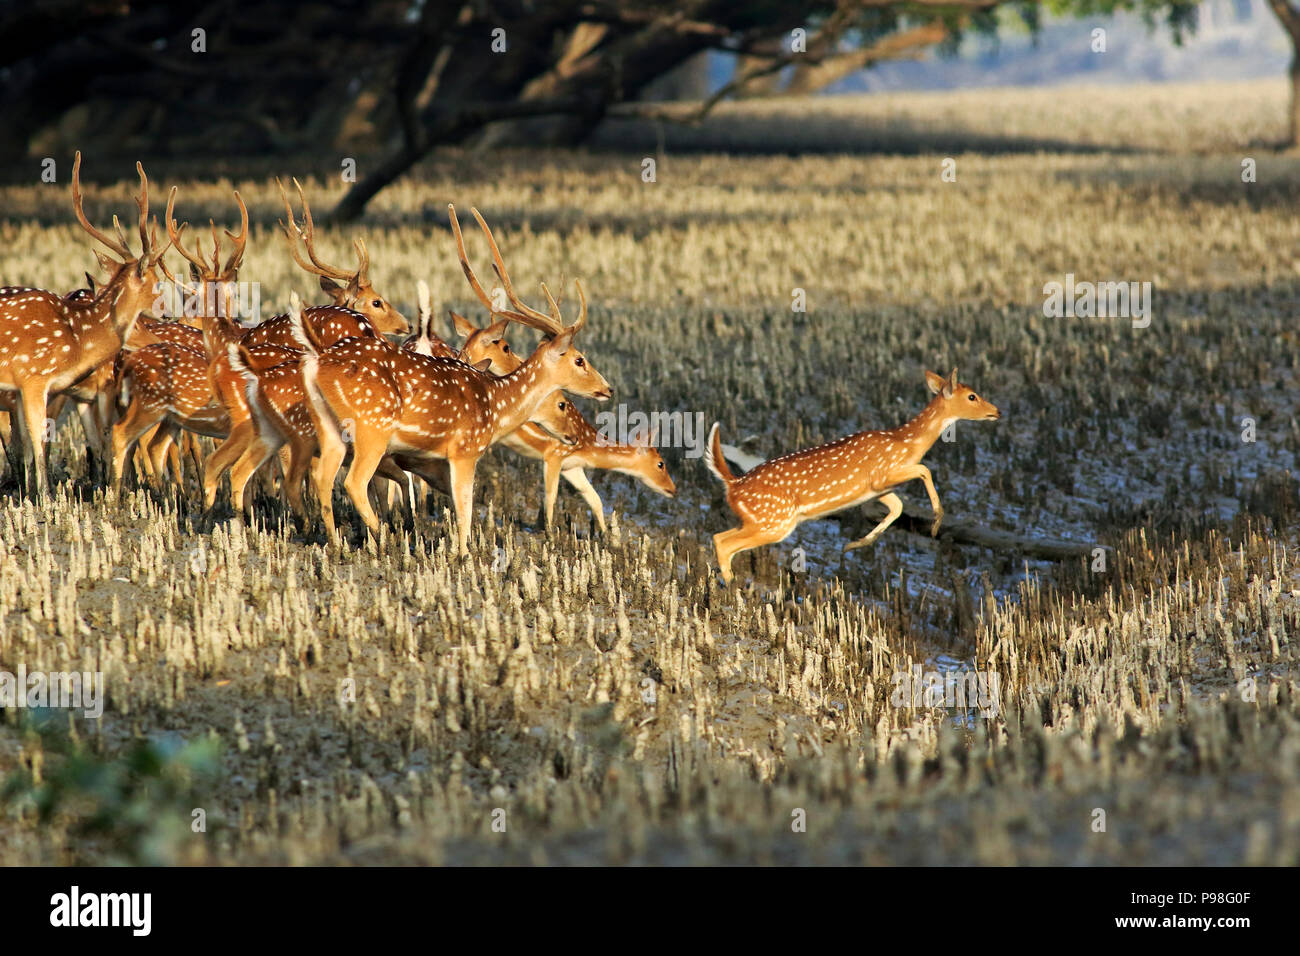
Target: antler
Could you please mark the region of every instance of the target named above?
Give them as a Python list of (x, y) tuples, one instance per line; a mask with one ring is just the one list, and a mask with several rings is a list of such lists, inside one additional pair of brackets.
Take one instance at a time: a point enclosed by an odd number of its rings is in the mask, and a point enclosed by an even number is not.
[(201, 277), (212, 278), (212, 271), (203, 258), (200, 240), (196, 240), (194, 252), (190, 252), (184, 245), (181, 238), (182, 234), (188, 223), (183, 223), (178, 226), (174, 217), (174, 205), (178, 187), (173, 186), (170, 190), (165, 217), (166, 228), (169, 239), (181, 255), (198, 269)]
[(137, 160), (136, 167), (140, 182), (140, 195), (135, 199), (139, 214), (138, 228), (142, 246), (141, 259), (151, 255), (150, 235), (148, 229), (148, 181), (141, 162)]
[[(584, 326), (587, 316), (587, 300), (580, 280), (575, 279), (575, 284), (578, 293), (580, 304), (579, 316), (574, 325), (569, 328), (575, 333)], [(549, 305), (551, 313), (556, 321), (562, 323), (562, 317), (557, 300), (552, 296), (544, 281), (541, 286)]]
[[(359, 239), (353, 242), (362, 265), (356, 273), (348, 272), (321, 262), (314, 249), (314, 221), (302, 187), (296, 178), (292, 180), (298, 192), (304, 213), (304, 227), (300, 228), (297, 223), (288, 197), (280, 180), (276, 180), (285, 206), (288, 223), (280, 222), (296, 264), (305, 271), (324, 277), (345, 281), (350, 281), (361, 276), (368, 268), (368, 258), (364, 250), (364, 244)], [(304, 261), (298, 249), (297, 239), (302, 239), (311, 262)]]
[(234, 190), (234, 197), (240, 211), (240, 230), (238, 234), (233, 234), (228, 230), (224, 230), (226, 235), (232, 241), (233, 249), (222, 271), (223, 275), (229, 275), (239, 268), (246, 248), (249, 231), (249, 217), (247, 208), (238, 191)]
[(91, 225), (84, 212), (83, 205), (83, 197), (79, 180), (79, 171), (81, 160), (81, 155), (78, 150), (75, 156), (72, 177), (72, 196), (75, 214), (83, 229), (94, 238), (127, 261), (135, 258), (130, 251), (125, 242), (125, 236), (119, 232), (120, 240), (116, 241)]
[[(359, 262), (359, 266), (356, 276), (356, 280), (359, 285), (364, 285), (368, 283), (369, 256), (363, 239), (358, 237), (353, 240), (354, 247), (357, 253)], [(304, 209), (306, 209), (306, 204), (304, 199)]]
[(494, 269), (510, 302), (522, 317), (516, 320), (552, 335), (559, 335), (563, 330), (563, 322), (554, 315), (546, 315), (526, 305), (516, 294), (511, 283), (502, 257), (493, 235), (480, 213), (472, 206), (471, 211), (485, 234), (492, 254)]
[[(479, 282), (468, 262), (454, 206), (449, 203), (449, 215), (463, 271), (479, 298), (492, 313), (537, 329), (551, 336), (557, 336), (566, 329), (557, 303), (543, 284), (550, 308), (550, 314), (543, 313), (530, 307), (520, 299), (514, 290), (498, 246), (490, 229), (477, 209), (472, 207), (471, 211), (486, 236), (493, 259), (493, 267), (508, 298), (517, 311), (500, 310), (495, 307)], [(585, 322), (586, 310), (584, 297), (582, 310), (577, 329)]]
[[(476, 295), (491, 314), (536, 327), (529, 317), (519, 312), (497, 309), (475, 274), (468, 260), (463, 238), (453, 203), (449, 205), (449, 219), (457, 245), (458, 257), (465, 275)], [(489, 231), (489, 242), (492, 237)]]
[(224, 229), (225, 234), (234, 245), (223, 269), (220, 264), (220, 241), (215, 223), (210, 219), (213, 243), (211, 264), (205, 261), (200, 239), (196, 239), (193, 253), (184, 247), (181, 237), (189, 223), (177, 224), (174, 217), (174, 206), (177, 190), (174, 186), (169, 194), (165, 220), (169, 240), (187, 260), (196, 267), (201, 278), (210, 281), (218, 281), (232, 278), (241, 263), (246, 247), (249, 230), (249, 218), (247, 208), (237, 190), (234, 194), (241, 218), (240, 232), (236, 234)]

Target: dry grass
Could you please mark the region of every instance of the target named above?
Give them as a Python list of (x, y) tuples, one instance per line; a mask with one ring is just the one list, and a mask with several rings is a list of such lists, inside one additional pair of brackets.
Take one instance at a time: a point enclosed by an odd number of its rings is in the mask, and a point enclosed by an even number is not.
[[(89, 479), (76, 423), (66, 423), (53, 450), (60, 498), (40, 511), (9, 487), (0, 504), (0, 670), (104, 670), (110, 703), (102, 721), (58, 720), (96, 760), (118, 761), (132, 740), (220, 740), (219, 771), (152, 812), (187, 823), (194, 799), (209, 812), (206, 835), (173, 826), (131, 846), (81, 827), (97, 797), (80, 795), (44, 823), (20, 800), (2, 811), (0, 862), (518, 862), (1300, 863), (1300, 709), (1297, 697), (1296, 461), (1297, 162), (1261, 153), (1258, 183), (1240, 183), (1238, 140), (1210, 140), (1213, 156), (1158, 134), (1171, 113), (1161, 93), (1111, 112), (1089, 92), (987, 107), (963, 94), (950, 105), (973, 126), (1066, 130), (1085, 105), (1163, 153), (957, 155), (957, 183), (940, 181), (941, 157), (668, 155), (648, 185), (634, 156), (566, 153), (444, 157), (380, 199), (364, 227), (377, 284), (410, 313), (416, 278), (428, 278), (443, 304), (470, 304), (445, 227), (445, 202), (478, 206), (495, 226), (516, 280), (583, 276), (595, 305), (584, 347), (629, 407), (700, 412), (764, 456), (858, 429), (902, 422), (924, 402), (921, 367), (950, 368), (1005, 410), (1002, 423), (964, 427), (930, 456), (949, 519), (1113, 546), (1104, 572), (889, 533), (870, 552), (837, 553), (869, 518), (807, 524), (786, 543), (737, 560), (738, 589), (717, 586), (708, 535), (730, 524), (717, 488), (697, 459), (666, 451), (680, 494), (668, 503), (612, 475), (594, 478), (616, 515), (609, 536), (593, 540), (581, 502), (564, 496), (561, 526), (551, 537), (534, 530), (541, 470), (497, 452), (484, 464), (472, 557), (449, 559), (442, 506), (367, 543), (345, 497), (335, 502), (353, 537), (341, 551), (262, 497), (256, 527), (200, 513), (194, 492), (108, 496)], [(15, 185), (0, 191), (5, 280), (71, 289), (91, 260), (59, 189)], [(1154, 282), (1153, 322), (1043, 318), (1042, 285), (1069, 272), (1081, 278)], [(268, 226), (278, 212), (269, 168), (236, 177), (259, 225), (244, 267), (272, 312), (309, 288)], [(913, 667), (987, 669), (1000, 679), (997, 715), (891, 703), (895, 675)], [(0, 772), (55, 777), (69, 745), (8, 709), (0, 726)], [(146, 160), (159, 194), (176, 180), (185, 217), (230, 219), (229, 186)], [(1268, 135), (1235, 86), (1204, 98), (1194, 113), (1221, 138)], [(801, 107), (801, 123), (843, 129), (841, 112), (892, 108), (830, 101)], [(125, 206), (126, 182), (89, 191), (93, 217)], [(793, 288), (807, 289), (809, 312), (790, 312)], [(1259, 440), (1243, 444), (1241, 417), (1254, 417)], [(324, 237), (340, 258), (350, 231)], [(807, 811), (807, 832), (791, 832), (794, 809)], [(1107, 811), (1107, 832), (1093, 832), (1094, 809)], [(806, 551), (807, 571), (791, 570), (795, 547)], [(341, 188), (317, 183), (318, 206)]]

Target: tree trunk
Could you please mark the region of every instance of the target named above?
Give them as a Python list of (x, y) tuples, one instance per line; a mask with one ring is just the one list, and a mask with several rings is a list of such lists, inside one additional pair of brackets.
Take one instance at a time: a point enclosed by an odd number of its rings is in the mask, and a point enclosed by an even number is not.
[(1291, 93), (1287, 139), (1284, 145), (1288, 148), (1295, 148), (1300, 145), (1300, 12), (1287, 0), (1269, 0), (1269, 4), (1291, 41), (1293, 50), (1290, 72)]
[(1290, 80), (1290, 95), (1288, 136), (1284, 146), (1293, 149), (1300, 146), (1300, 47), (1297, 47), (1292, 59), (1289, 72)]

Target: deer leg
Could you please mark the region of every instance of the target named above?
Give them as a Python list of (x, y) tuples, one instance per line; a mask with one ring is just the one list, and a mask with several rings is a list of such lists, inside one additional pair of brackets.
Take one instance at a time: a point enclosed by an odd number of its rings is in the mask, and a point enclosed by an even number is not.
[(204, 462), (201, 444), (203, 440), (202, 436), (192, 432), (184, 432), (185, 450), (188, 454), (197, 475), (202, 475)]
[(170, 463), (173, 482), (180, 484), (183, 478), (179, 451), (176, 444), (176, 437), (181, 429), (173, 421), (163, 421), (157, 428), (147, 444), (146, 453), (155, 486), (161, 488)]
[(561, 476), (573, 487), (578, 491), (594, 515), (598, 527), (601, 533), (606, 533), (606, 526), (603, 514), (603, 502), (588, 478), (584, 470), (580, 468), (571, 468), (561, 472)]
[(285, 495), (294, 511), (305, 520), (306, 514), (302, 494), (302, 485), (304, 477), (311, 463), (315, 448), (314, 443), (295, 438), (290, 441), (289, 464), (285, 471), (283, 486)]
[(202, 478), (205, 508), (210, 508), (214, 505), (221, 477), (233, 464), (239, 460), (249, 446), (253, 433), (252, 420), (246, 420), (234, 426), (226, 440), (209, 456), (202, 469)]
[(399, 501), (409, 505), (414, 519), (414, 506), (413, 481), (412, 476), (401, 468), (391, 456), (385, 455), (376, 469), (375, 476), (384, 478), (391, 483), (387, 488), (386, 500), (389, 512), (398, 506), (394, 502), (395, 491)]
[(22, 389), (22, 408), (27, 439), (34, 460), (35, 478), (35, 494), (38, 500), (42, 499), (48, 491), (48, 481), (46, 464), (47, 398), (47, 383), (42, 380), (29, 380)]
[(562, 458), (554, 456), (548, 456), (543, 459), (544, 469), (544, 491), (543, 508), (544, 520), (543, 527), (549, 531), (553, 522), (555, 505), (558, 497), (559, 483), (562, 472)]
[(464, 554), (468, 552), (468, 542), (473, 514), (473, 498), (474, 478), (477, 458), (448, 459), (449, 475), (454, 510), (457, 523), (457, 538), (458, 552)]
[(103, 456), (103, 435), (96, 417), (97, 409), (93, 398), (89, 403), (76, 403), (76, 411), (81, 424), (86, 445), (89, 452), (98, 458)]
[(163, 410), (153, 409), (145, 410), (140, 403), (133, 401), (129, 407), (125, 416), (113, 426), (112, 435), (113, 471), (115, 487), (120, 492), (125, 470), (125, 462), (129, 449), (147, 432), (154, 428), (164, 415)]
[(0, 448), (4, 453), (5, 459), (0, 461), (0, 478), (5, 474), (6, 466), (11, 455), (11, 448), (13, 431), (8, 412), (0, 410)]
[(796, 525), (792, 522), (789, 526), (779, 531), (747, 524), (715, 535), (713, 539), (721, 574), (725, 583), (731, 585), (733, 577), (731, 566), (732, 560), (736, 554), (769, 544), (777, 543), (787, 537)]
[(246, 487), (253, 476), (283, 446), (283, 439), (269, 440), (261, 434), (251, 434), (244, 451), (231, 469), (230, 477), (231, 491), (231, 505), (236, 510), (251, 510), (251, 496)]
[(346, 453), (346, 448), (337, 433), (332, 431), (324, 431), (318, 428), (319, 444), (319, 456), (313, 474), (313, 481), (329, 539), (333, 541), (337, 537), (333, 514), (332, 502), (333, 484)]
[(888, 508), (888, 513), (876, 526), (870, 533), (863, 537), (846, 544), (842, 550), (846, 552), (873, 544), (888, 527), (902, 514), (903, 506), (901, 499), (895, 493), (888, 493), (876, 499)]
[(449, 467), (445, 460), (414, 460), (404, 459), (403, 466), (415, 474), (419, 475), (427, 486), (449, 497), (452, 497), (452, 487), (450, 482)]
[(944, 512), (937, 493), (930, 470), (922, 463), (902, 468), (892, 472), (887, 477), (890, 486), (912, 480), (919, 479), (924, 483), (934, 514), (934, 519), (931, 530), (932, 537), (937, 536)]
[(391, 431), (358, 427), (353, 443), (353, 459), (344, 483), (345, 488), (369, 530), (377, 537), (379, 533), (379, 521), (369, 501), (369, 490), (370, 482), (386, 453)]

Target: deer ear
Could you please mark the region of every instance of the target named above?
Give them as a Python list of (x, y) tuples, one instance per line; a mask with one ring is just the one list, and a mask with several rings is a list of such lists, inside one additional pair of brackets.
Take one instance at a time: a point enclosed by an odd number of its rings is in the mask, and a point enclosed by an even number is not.
[(551, 349), (553, 354), (560, 355), (567, 353), (571, 347), (576, 330), (571, 328), (562, 332), (553, 339)]
[(484, 330), (484, 334), (490, 339), (495, 340), (503, 337), (508, 324), (507, 318), (494, 323)]
[(477, 330), (465, 317), (451, 310), (447, 310), (456, 332), (467, 339)]
[(333, 299), (336, 304), (341, 304), (346, 298), (346, 290), (333, 280), (328, 277), (322, 276), (319, 281), (320, 287), (323, 291)]
[(93, 294), (95, 291), (96, 285), (94, 277), (88, 272), (85, 273), (85, 276), (90, 290)]
[(927, 370), (925, 374), (926, 381), (928, 386), (933, 393), (938, 394), (945, 388), (947, 383), (943, 377), (931, 371)]
[(492, 365), (492, 358), (486, 358), (475, 364), (473, 368), (482, 373), (488, 373)]

